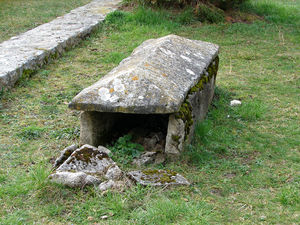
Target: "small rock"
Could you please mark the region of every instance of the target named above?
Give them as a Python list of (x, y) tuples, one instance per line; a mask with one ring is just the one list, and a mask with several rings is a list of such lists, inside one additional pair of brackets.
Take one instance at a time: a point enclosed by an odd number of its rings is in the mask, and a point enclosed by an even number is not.
[(137, 158), (133, 160), (133, 164), (134, 164), (138, 166), (146, 165), (154, 162), (155, 161), (155, 157), (157, 153), (158, 152), (146, 152), (144, 153)]
[(142, 185), (147, 186), (145, 185), (155, 186), (176, 185), (190, 185), (190, 183), (181, 175), (175, 172), (167, 170), (145, 170), (143, 171), (132, 171), (128, 173), (128, 176), (136, 182)]
[(80, 172), (78, 171), (89, 173), (105, 174), (106, 170), (112, 165), (114, 164), (114, 162), (107, 154), (103, 152), (98, 150), (98, 148), (88, 145), (84, 145), (72, 153), (70, 157), (59, 167), (58, 166), (57, 171), (73, 171)]
[[(99, 185), (102, 181), (107, 179), (115, 181), (123, 179), (122, 172), (116, 164), (108, 155), (107, 149), (101, 146), (98, 148), (88, 145), (84, 145), (78, 149), (74, 150), (75, 146), (66, 148), (63, 152), (64, 152), (63, 157), (61, 156), (57, 161), (61, 162), (56, 164), (60, 166), (49, 177), (52, 181), (58, 183), (66, 185), (70, 187), (83, 187), (87, 185)], [(118, 183), (108, 184), (113, 187), (120, 183), (116, 182)]]
[(62, 184), (73, 188), (76, 187), (83, 187), (87, 185), (100, 183), (101, 181), (97, 179), (98, 178), (85, 174), (87, 173), (81, 172), (57, 172), (55, 173), (50, 175), (49, 178), (54, 182)]
[(230, 106), (235, 106), (240, 105), (243, 103), (239, 100), (233, 100), (230, 102)]
[(230, 179), (235, 177), (236, 175), (236, 173), (226, 173), (224, 176)]
[(107, 171), (105, 175), (105, 179), (106, 178), (109, 180), (120, 180), (122, 176), (122, 172), (120, 168), (115, 164), (113, 164)]
[(109, 189), (122, 190), (126, 185), (124, 181), (117, 181), (110, 180), (103, 182), (98, 186), (99, 190), (103, 192)]
[(108, 218), (108, 216), (106, 215), (104, 215), (100, 217), (102, 220), (103, 218), (103, 220)]

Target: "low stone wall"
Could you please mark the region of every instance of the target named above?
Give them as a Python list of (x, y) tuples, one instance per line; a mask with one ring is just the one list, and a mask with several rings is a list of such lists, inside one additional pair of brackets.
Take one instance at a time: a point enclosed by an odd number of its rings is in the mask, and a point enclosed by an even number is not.
[[(164, 153), (171, 155), (179, 155), (185, 144), (190, 142), (193, 134), (196, 121), (203, 119), (213, 98), (216, 76), (218, 68), (218, 46), (207, 42), (186, 39), (175, 35), (170, 35), (157, 39), (153, 39), (146, 41), (133, 51), (131, 55), (122, 61), (119, 65), (93, 85), (85, 89), (76, 96), (69, 105), (70, 108), (84, 111), (81, 115), (81, 144), (102, 145), (109, 143), (111, 135), (117, 132), (122, 126), (123, 121), (130, 120), (136, 126), (142, 127), (144, 124), (155, 123), (155, 119), (163, 119), (167, 120), (161, 130), (165, 137), (165, 144)], [(134, 123), (135, 114), (137, 118), (142, 118), (141, 123)], [(130, 127), (130, 123), (126, 123), (129, 131), (136, 127)], [(156, 114), (157, 117), (149, 117)]]
[(32, 73), (39, 68), (53, 59), (59, 56), (68, 48), (70, 48), (80, 41), (96, 27), (99, 23), (105, 19), (106, 14), (116, 9), (117, 5), (122, 0), (95, 0), (86, 5), (73, 10), (69, 13), (50, 22), (37, 27), (29, 31), (5, 41), (0, 44), (0, 90), (4, 89), (8, 89), (12, 87), (22, 75), (27, 75)]

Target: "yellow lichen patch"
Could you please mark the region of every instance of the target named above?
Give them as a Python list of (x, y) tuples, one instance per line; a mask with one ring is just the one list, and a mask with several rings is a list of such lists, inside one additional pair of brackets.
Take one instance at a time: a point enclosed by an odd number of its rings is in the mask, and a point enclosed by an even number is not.
[(135, 76), (131, 78), (133, 79), (131, 80), (135, 81), (139, 79), (138, 76)]
[(176, 172), (169, 170), (165, 170), (150, 169), (146, 170), (141, 171), (146, 175), (140, 178), (145, 181), (157, 182), (163, 184), (171, 183), (176, 181), (175, 177), (177, 174)]
[(112, 88), (108, 91), (111, 93), (115, 92), (114, 91), (114, 88)]

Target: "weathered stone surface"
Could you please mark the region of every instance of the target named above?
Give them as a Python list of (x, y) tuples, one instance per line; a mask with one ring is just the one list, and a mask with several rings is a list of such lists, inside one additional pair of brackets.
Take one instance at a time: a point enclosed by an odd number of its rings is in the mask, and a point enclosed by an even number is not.
[(5, 41), (0, 44), (0, 91), (2, 88), (6, 89), (11, 88), (20, 77), (24, 74), (32, 72), (63, 53), (64, 50), (71, 47), (76, 44), (94, 29), (100, 22), (104, 20), (106, 14), (116, 9), (117, 5), (122, 0), (95, 0), (86, 5), (73, 10), (69, 13), (50, 22), (37, 27), (29, 31)]
[(112, 129), (118, 121), (120, 115), (116, 114), (106, 113), (102, 113), (99, 116), (99, 112), (90, 112), (86, 111), (88, 112), (82, 112), (80, 117), (80, 144), (87, 144), (91, 145), (96, 146), (100, 144), (102, 145), (110, 140), (112, 133)]
[(138, 166), (142, 166), (147, 165), (152, 163), (156, 164), (160, 164), (164, 162), (166, 157), (165, 154), (164, 154), (160, 152), (148, 152), (146, 151), (138, 157), (133, 160), (132, 164), (134, 164)]
[[(86, 185), (95, 184), (99, 184), (108, 180), (112, 180), (114, 181), (121, 180), (123, 173), (113, 160), (106, 153), (110, 151), (102, 146), (100, 146), (97, 148), (89, 145), (85, 145), (72, 152), (66, 160), (66, 154), (58, 160), (60, 164), (58, 168), (49, 177), (52, 181), (66, 185), (72, 187), (82, 187)], [(69, 154), (70, 147), (63, 150)], [(74, 146), (72, 146), (71, 150), (73, 150)], [(65, 162), (62, 162), (64, 158)]]
[(113, 165), (114, 165), (114, 161), (104, 152), (99, 151), (98, 148), (89, 145), (85, 145), (73, 152), (70, 156), (62, 165), (57, 168), (57, 171), (74, 171), (83, 172), (91, 174), (95, 174), (104, 175), (109, 168)]
[(71, 187), (83, 187), (87, 185), (96, 184), (102, 183), (101, 182), (101, 181), (95, 177), (87, 174), (83, 172), (57, 172), (55, 173), (50, 175), (49, 178), (50, 179), (55, 182), (58, 183)]
[(129, 177), (135, 181), (136, 182), (142, 185), (158, 186), (173, 185), (190, 185), (190, 183), (181, 175), (175, 172), (166, 170), (146, 170), (142, 171), (132, 171), (128, 173)]
[[(168, 155), (177, 156), (181, 153), (185, 145), (190, 143), (192, 139), (196, 122), (204, 119), (213, 97), (219, 60), (218, 55), (218, 46), (210, 43), (187, 39), (173, 35), (169, 35), (158, 39), (145, 41), (142, 45), (135, 49), (130, 57), (123, 60), (118, 66), (92, 86), (85, 89), (72, 100), (68, 107), (84, 111), (81, 115), (81, 131), (80, 144), (102, 145), (111, 141), (120, 125), (128, 126), (128, 132), (135, 130), (147, 130), (145, 126), (150, 123), (154, 124), (161, 129), (151, 132), (156, 135), (148, 135), (138, 138), (137, 142), (142, 145), (148, 151), (164, 152)], [(136, 164), (141, 165), (154, 160), (148, 157), (136, 159)], [(130, 121), (129, 124), (123, 121)]]
[(122, 174), (123, 174), (119, 167), (115, 164), (114, 164), (110, 166), (106, 172), (105, 177), (106, 179), (113, 180), (120, 180), (122, 178)]
[(180, 119), (176, 119), (175, 115), (173, 113), (169, 118), (168, 131), (166, 139), (167, 140), (166, 143), (165, 152), (168, 154), (178, 154), (182, 151), (183, 147), (184, 140), (185, 134), (185, 125), (184, 121)]
[(93, 85), (85, 89), (76, 96), (69, 105), (70, 108), (84, 111), (115, 112), (149, 114), (161, 113), (161, 114), (178, 112), (188, 93), (191, 88), (196, 85), (205, 74), (205, 70), (217, 55), (219, 47), (213, 44), (196, 40), (190, 40), (174, 35), (169, 35), (161, 38), (148, 40), (134, 50), (130, 56), (122, 61), (119, 65)]
[(63, 162), (67, 160), (70, 156), (78, 147), (78, 146), (74, 144), (70, 146), (69, 146), (62, 151), (60, 156), (56, 160), (53, 166), (55, 168), (59, 167)]
[(124, 189), (127, 186), (125, 182), (123, 181), (107, 180), (109, 181), (102, 182), (98, 187), (99, 190), (103, 192), (108, 190), (111, 189), (120, 191)]
[(215, 85), (215, 81), (218, 68), (218, 57), (216, 57), (210, 64), (208, 68), (204, 71), (204, 75), (200, 80), (195, 86), (191, 88), (186, 98), (179, 111), (179, 112), (170, 115), (169, 118), (168, 131), (166, 139), (165, 153), (172, 156), (178, 156), (186, 145), (190, 143), (194, 134), (194, 129), (197, 122), (203, 120), (205, 117), (209, 106), (213, 98)]
[(133, 160), (133, 164), (137, 165), (138, 166), (146, 165), (154, 162), (157, 154), (157, 152), (146, 152), (144, 153), (137, 158)]
[(98, 150), (102, 152), (104, 152), (108, 155), (112, 154), (110, 153), (112, 152), (108, 149), (102, 146), (98, 146)]

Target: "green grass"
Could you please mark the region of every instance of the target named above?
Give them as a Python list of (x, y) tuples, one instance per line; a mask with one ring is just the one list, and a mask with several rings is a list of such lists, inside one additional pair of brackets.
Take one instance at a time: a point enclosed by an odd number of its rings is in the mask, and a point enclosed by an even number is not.
[(296, 24), (300, 27), (300, 7), (299, 9), (300, 1), (298, 0), (288, 0), (284, 1), (278, 0), (251, 0), (253, 1), (246, 2), (241, 8), (247, 11), (253, 12), (259, 14), (257, 15), (263, 16), (266, 20), (277, 23), (292, 24)]
[(70, 0), (66, 1), (56, 0), (0, 0), (0, 42), (2, 42), (13, 36), (17, 35), (42, 24), (48, 22), (57, 17), (63, 15), (71, 10), (88, 3), (92, 0)]
[[(209, 25), (193, 22), (189, 25), (181, 23), (168, 12), (152, 12), (148, 10), (139, 9), (136, 13), (114, 13), (109, 20), (84, 42), (29, 78), (23, 79), (13, 90), (2, 94), (0, 113), (0, 224), (149, 224), (297, 224), (300, 219), (300, 168), (299, 89), (300, 85), (299, 68), (299, 42), (300, 38), (297, 21), (292, 20), (287, 27), (284, 17), (279, 20), (258, 21), (251, 24), (242, 23)], [(85, 189), (72, 189), (50, 183), (46, 178), (51, 171), (51, 161), (58, 156), (60, 151), (70, 144), (78, 142), (79, 112), (69, 110), (66, 105), (79, 91), (92, 84), (116, 66), (119, 61), (130, 54), (133, 49), (149, 38), (157, 38), (171, 33), (177, 34), (188, 38), (208, 41), (221, 45), (220, 66), (217, 78), (216, 95), (206, 120), (197, 125), (194, 143), (189, 146), (179, 161), (166, 163), (157, 167), (178, 171), (193, 183), (190, 187), (176, 187), (167, 189), (134, 187), (120, 193), (107, 192), (104, 196), (92, 187)], [(294, 13), (294, 7), (299, 7), (299, 1), (276, 1), (277, 6)], [(231, 99), (240, 99), (243, 105), (234, 107), (229, 106)], [(124, 170), (129, 170), (131, 165), (120, 165)], [(254, 1), (251, 10), (259, 10)], [(108, 215), (107, 221), (100, 218), (104, 215)]]

